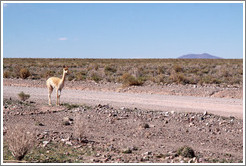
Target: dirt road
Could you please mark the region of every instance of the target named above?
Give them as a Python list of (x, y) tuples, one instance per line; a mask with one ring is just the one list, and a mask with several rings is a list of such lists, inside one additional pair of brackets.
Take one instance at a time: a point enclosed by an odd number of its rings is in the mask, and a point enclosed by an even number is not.
[[(234, 116), (239, 118), (243, 118), (243, 100), (241, 99), (210, 98), (206, 97), (180, 96), (163, 95), (153, 94), (145, 94), (127, 93), (109, 92), (97, 91), (79, 90), (63, 89), (61, 96), (61, 103), (71, 103), (92, 105), (103, 104), (108, 104), (114, 107), (119, 108), (123, 107), (128, 108), (135, 108), (152, 110), (173, 111), (198, 112), (202, 112), (207, 111), (207, 112), (224, 116)], [(24, 87), (10, 86), (3, 86), (3, 97), (10, 98), (17, 98), (17, 94), (22, 91), (25, 93), (30, 94), (30, 100), (38, 102), (48, 102), (47, 89), (43, 88)], [(52, 95), (52, 101), (55, 105), (55, 91)]]

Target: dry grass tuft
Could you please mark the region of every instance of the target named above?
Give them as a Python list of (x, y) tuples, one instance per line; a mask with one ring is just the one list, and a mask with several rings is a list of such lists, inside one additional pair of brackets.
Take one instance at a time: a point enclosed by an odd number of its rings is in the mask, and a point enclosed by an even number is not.
[(28, 78), (31, 74), (29, 70), (25, 68), (22, 68), (20, 71), (20, 77), (24, 79)]
[(121, 79), (122, 81), (123, 87), (134, 86), (140, 86), (145, 82), (139, 78), (138, 79), (130, 74), (128, 73), (126, 73), (122, 75)]
[(26, 130), (25, 126), (21, 126), (17, 125), (15, 126), (9, 127), (7, 132), (5, 138), (7, 142), (9, 149), (14, 157), (18, 160), (22, 160), (27, 153), (33, 148), (36, 142), (35, 134)]
[(73, 138), (79, 141), (80, 143), (85, 137), (85, 133), (87, 128), (84, 121), (83, 120), (82, 116), (78, 114), (77, 114), (74, 121), (74, 127), (73, 134)]
[(180, 147), (177, 151), (177, 154), (182, 156), (185, 157), (191, 158), (195, 157), (195, 153), (193, 149), (192, 148), (187, 146), (182, 146), (184, 147)]

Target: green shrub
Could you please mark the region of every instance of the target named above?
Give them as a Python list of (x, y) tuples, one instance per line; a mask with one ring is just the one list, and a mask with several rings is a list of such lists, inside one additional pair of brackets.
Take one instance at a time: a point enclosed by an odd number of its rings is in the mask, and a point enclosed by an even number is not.
[(55, 75), (55, 71), (47, 70), (49, 71), (45, 71), (43, 75), (44, 78), (46, 79)]
[(65, 104), (62, 104), (62, 105), (67, 107), (68, 110), (75, 109), (73, 108), (78, 108), (80, 106), (76, 104), (63, 103)]
[(180, 147), (177, 151), (177, 154), (181, 156), (191, 158), (195, 157), (195, 153), (193, 149), (192, 148), (187, 146), (182, 146), (184, 147)]
[(91, 75), (91, 79), (98, 83), (98, 82), (102, 80), (102, 77), (100, 76), (96, 73), (92, 73)]
[(22, 92), (18, 94), (18, 95), (20, 99), (20, 100), (24, 101), (30, 98), (30, 95), (29, 94), (25, 94), (22, 90)]
[(79, 71), (81, 72), (76, 73), (75, 78), (76, 76), (76, 80), (86, 80), (87, 74), (87, 72), (85, 71)]
[(29, 70), (25, 68), (22, 68), (20, 71), (20, 77), (24, 79), (28, 78), (30, 75), (31, 75)]
[(189, 82), (188, 78), (185, 77), (183, 73), (180, 73), (172, 72), (169, 78), (174, 82), (180, 84), (188, 84)]
[(109, 75), (114, 73), (117, 72), (117, 69), (111, 66), (105, 66), (104, 71), (106, 75)]
[(68, 77), (68, 81), (72, 81), (75, 77), (74, 75), (69, 75)]

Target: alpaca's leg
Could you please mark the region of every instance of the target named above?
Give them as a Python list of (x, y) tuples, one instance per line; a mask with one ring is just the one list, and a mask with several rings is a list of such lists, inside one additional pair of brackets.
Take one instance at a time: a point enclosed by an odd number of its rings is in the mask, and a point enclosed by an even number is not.
[(60, 101), (61, 91), (60, 89), (58, 92), (59, 93), (58, 96), (58, 103), (60, 106)]
[(51, 105), (51, 94), (53, 90), (54, 89), (50, 86), (49, 88), (48, 86), (48, 93), (49, 105)]
[(57, 106), (61, 105), (60, 104), (60, 100), (61, 90), (57, 90)]
[(57, 96), (56, 105), (59, 106), (59, 96), (58, 92), (59, 94), (58, 88), (56, 92)]

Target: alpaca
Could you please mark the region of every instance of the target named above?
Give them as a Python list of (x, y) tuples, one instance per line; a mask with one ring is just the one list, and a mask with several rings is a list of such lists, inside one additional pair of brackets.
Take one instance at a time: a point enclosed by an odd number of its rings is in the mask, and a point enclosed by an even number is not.
[(61, 79), (57, 77), (50, 77), (46, 82), (46, 83), (48, 90), (49, 105), (51, 105), (51, 93), (52, 93), (54, 88), (56, 88), (56, 92), (57, 96), (56, 105), (59, 106), (60, 104), (60, 99), (61, 91), (64, 86), (64, 85), (66, 74), (68, 74), (68, 69), (69, 68), (65, 67), (63, 69), (63, 75)]

